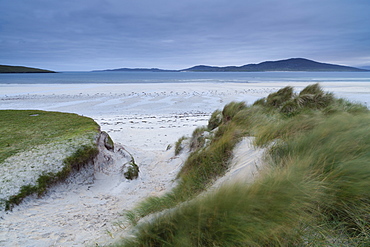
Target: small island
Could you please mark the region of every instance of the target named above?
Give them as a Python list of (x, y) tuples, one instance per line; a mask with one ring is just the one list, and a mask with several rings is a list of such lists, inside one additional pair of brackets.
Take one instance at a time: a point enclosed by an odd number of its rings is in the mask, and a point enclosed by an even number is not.
[(28, 67), (20, 66), (14, 66), (4, 65), (0, 65), (0, 73), (55, 73), (57, 72), (53, 71), (42, 69)]

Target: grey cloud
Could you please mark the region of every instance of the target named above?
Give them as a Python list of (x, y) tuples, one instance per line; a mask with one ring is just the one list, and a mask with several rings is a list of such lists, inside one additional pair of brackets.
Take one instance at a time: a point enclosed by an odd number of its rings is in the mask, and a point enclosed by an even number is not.
[(277, 59), (298, 56), (324, 61), (328, 59), (341, 61), (346, 57), (349, 63), (367, 63), (363, 57), (369, 57), (370, 52), (367, 44), (370, 38), (369, 23), (370, 2), (363, 0), (346, 1), (342, 0), (313, 1), (303, 0), (290, 1), (286, 0), (266, 0), (256, 1), (234, 0), (184, 0), (180, 1), (166, 0), (130, 0), (126, 1), (112, 0), (67, 0), (63, 1), (49, 0), (18, 0), (0, 2), (0, 63), (6, 64), (9, 60), (15, 64), (36, 61), (42, 68), (42, 61), (56, 70), (72, 70), (71, 64), (78, 60), (83, 61), (76, 69), (87, 70), (110, 66), (119, 67), (128, 66), (163, 66), (167, 68), (179, 68), (200, 63), (211, 63), (211, 65), (226, 65), (259, 62), (266, 59)]

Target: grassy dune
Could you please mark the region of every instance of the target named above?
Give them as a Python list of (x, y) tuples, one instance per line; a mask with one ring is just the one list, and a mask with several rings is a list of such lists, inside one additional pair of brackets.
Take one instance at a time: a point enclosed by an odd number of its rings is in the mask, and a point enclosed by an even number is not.
[[(195, 134), (191, 141), (207, 139), (192, 152), (179, 175), (180, 182), (173, 192), (159, 198), (149, 198), (128, 214), (134, 223), (142, 216), (168, 208), (173, 208), (147, 223), (138, 224), (133, 237), (117, 242), (116, 246), (370, 246), (370, 114), (366, 107), (336, 98), (331, 94), (323, 92), (318, 84), (307, 87), (299, 93), (294, 93), (293, 88), (287, 87), (258, 101), (252, 106), (247, 106), (243, 103), (233, 102), (225, 106), (222, 112), (218, 111), (213, 114), (207, 129), (203, 133), (209, 132), (214, 134), (201, 135)], [(227, 169), (231, 151), (242, 136), (255, 136), (255, 145), (269, 148), (265, 158), (268, 164), (254, 183), (223, 186), (219, 190), (200, 197), (195, 197), (218, 176), (223, 175)], [(186, 203), (180, 203), (192, 199)]]
[(51, 112), (32, 110), (2, 110), (0, 113), (0, 130), (2, 134), (0, 137), (0, 175), (1, 179), (0, 188), (0, 203), (5, 204), (6, 209), (10, 209), (12, 205), (20, 203), (25, 196), (35, 193), (40, 195), (44, 193), (48, 185), (66, 177), (72, 169), (81, 165), (97, 153), (96, 138), (100, 131), (99, 126), (91, 119), (74, 114), (55, 112)]

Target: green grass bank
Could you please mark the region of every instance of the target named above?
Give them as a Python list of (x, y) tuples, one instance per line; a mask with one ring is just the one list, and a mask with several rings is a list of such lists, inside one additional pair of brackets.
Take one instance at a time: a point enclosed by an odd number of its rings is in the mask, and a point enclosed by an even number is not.
[[(162, 197), (148, 198), (127, 214), (134, 224), (143, 216), (156, 212), (163, 211), (163, 213), (146, 223), (136, 225), (134, 236), (117, 242), (114, 246), (287, 246), (370, 246), (370, 111), (364, 106), (336, 98), (330, 93), (324, 92), (317, 83), (307, 87), (300, 92), (296, 92), (290, 87), (284, 88), (248, 106), (241, 102), (231, 102), (221, 111), (216, 111), (212, 116), (207, 127), (194, 131), (190, 141), (193, 147), (188, 159), (178, 176), (179, 180), (178, 186), (171, 192)], [(227, 171), (233, 147), (244, 136), (255, 136), (255, 146), (268, 148), (264, 158), (266, 165), (252, 184), (240, 183), (221, 187), (219, 190), (197, 197), (203, 191), (217, 178)]]
[(73, 169), (78, 169), (92, 159), (97, 153), (97, 138), (100, 133), (100, 128), (92, 119), (75, 114), (67, 113), (32, 110), (0, 110), (0, 132), (2, 133), (0, 137), (0, 174), (1, 178), (0, 191), (1, 196), (0, 201), (3, 207), (7, 209), (11, 209), (13, 205), (20, 203), (24, 197), (35, 193), (41, 195), (44, 193), (49, 185), (58, 181), (66, 178)]

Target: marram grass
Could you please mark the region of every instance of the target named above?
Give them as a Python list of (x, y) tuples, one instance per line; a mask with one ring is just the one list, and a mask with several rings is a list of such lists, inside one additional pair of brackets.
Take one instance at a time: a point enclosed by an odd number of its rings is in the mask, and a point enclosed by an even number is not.
[[(370, 114), (366, 107), (340, 99), (336, 99), (332, 94), (323, 92), (317, 83), (306, 88), (299, 94), (293, 92), (292, 87), (284, 88), (264, 99), (259, 100), (252, 106), (247, 106), (242, 103), (233, 102), (224, 107), (222, 121), (214, 121), (221, 111), (216, 112), (210, 125), (215, 132), (209, 146), (194, 151), (190, 155), (179, 175), (179, 186), (164, 197), (153, 199), (141, 208), (142, 212), (151, 207), (146, 213), (157, 212), (166, 208), (171, 208), (148, 222), (137, 225), (133, 237), (117, 242), (117, 246), (356, 246), (370, 246)], [(224, 186), (217, 191), (196, 197), (203, 190), (218, 176), (223, 175), (227, 169), (231, 151), (240, 138), (246, 135), (255, 136), (255, 145), (269, 148), (265, 158), (266, 165), (253, 184), (241, 183)], [(153, 207), (158, 202), (162, 207)], [(183, 205), (178, 203), (187, 200)]]
[[(139, 205), (133, 210), (128, 212), (127, 214), (131, 220), (134, 219), (133, 224), (138, 219), (147, 215), (153, 213), (168, 209), (193, 198), (210, 186), (214, 180), (222, 175), (227, 171), (232, 152), (233, 149), (242, 136), (239, 131), (233, 127), (228, 128), (228, 133), (226, 134), (212, 136), (211, 141), (204, 147), (199, 147), (192, 152), (189, 156), (178, 175), (178, 185), (170, 192), (161, 197), (150, 197), (139, 203)], [(194, 135), (197, 136), (200, 130), (199, 128)], [(206, 131), (204, 128), (202, 131)]]

